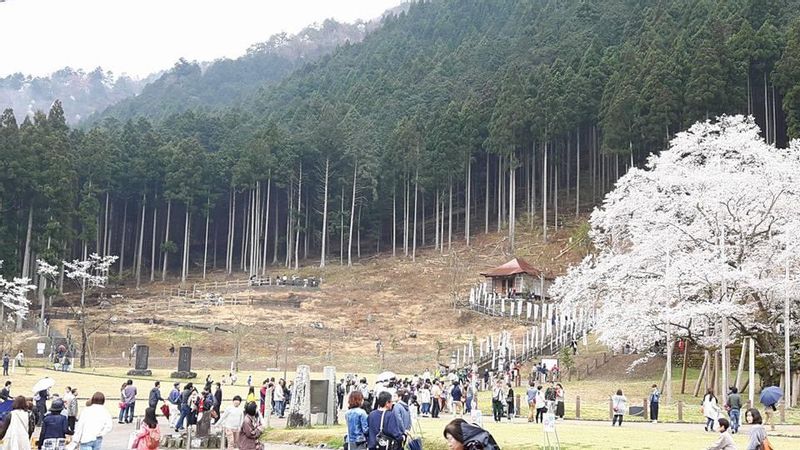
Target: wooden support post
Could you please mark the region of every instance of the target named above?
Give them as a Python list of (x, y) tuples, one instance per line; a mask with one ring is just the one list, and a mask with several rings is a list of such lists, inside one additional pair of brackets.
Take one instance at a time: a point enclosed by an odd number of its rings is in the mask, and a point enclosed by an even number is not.
[(581, 399), (579, 395), (577, 396), (576, 397), (575, 417), (576, 419), (580, 419), (581, 413)]
[(699, 393), (701, 385), (705, 377), (708, 364), (709, 354), (707, 350), (704, 354), (704, 358), (696, 384), (694, 389), (693, 396), (697, 397)]
[(681, 379), (681, 394), (685, 394), (686, 378), (687, 373), (688, 351), (689, 342), (684, 340), (683, 363)]
[(678, 423), (683, 422), (683, 405), (684, 407), (683, 401), (678, 401), (677, 406), (677, 414), (678, 416), (677, 421), (680, 422)]
[(746, 339), (742, 339), (742, 346), (739, 359), (735, 381), (734, 385), (737, 387), (737, 391), (741, 392), (742, 371), (743, 372), (747, 346), (746, 345)]
[(648, 399), (646, 396), (643, 400), (643, 417), (645, 421), (650, 421), (649, 416)]
[(613, 419), (613, 402), (612, 398), (609, 398), (609, 419)]
[(718, 386), (719, 380), (720, 361), (719, 360), (720, 353), (717, 351), (715, 351), (713, 361), (713, 371), (707, 379), (711, 383), (707, 383), (707, 389), (710, 388), (714, 389), (714, 393), (718, 395), (720, 390)]

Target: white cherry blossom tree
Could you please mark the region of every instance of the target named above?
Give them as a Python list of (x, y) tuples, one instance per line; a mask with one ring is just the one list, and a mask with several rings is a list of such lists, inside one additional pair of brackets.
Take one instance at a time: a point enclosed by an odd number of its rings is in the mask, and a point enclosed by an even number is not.
[[(753, 338), (758, 345), (762, 380), (772, 384), (781, 373), (766, 369), (780, 367), (783, 343), (779, 329), (784, 326), (784, 299), (794, 291), (798, 280), (786, 275), (798, 271), (800, 232), (800, 143), (794, 141), (787, 150), (768, 145), (761, 139), (752, 118), (725, 115), (712, 122), (697, 123), (686, 132), (678, 134), (667, 151), (651, 156), (645, 169), (632, 168), (589, 219), (595, 252), (554, 283), (553, 294), (567, 306), (592, 307), (596, 313), (595, 329), (602, 341), (616, 349), (627, 344), (644, 351), (664, 336), (668, 327), (673, 338), (685, 338), (708, 350), (721, 346), (721, 322), (726, 318), (730, 324), (729, 343), (745, 335)], [(792, 321), (797, 322), (800, 303), (795, 296)]]

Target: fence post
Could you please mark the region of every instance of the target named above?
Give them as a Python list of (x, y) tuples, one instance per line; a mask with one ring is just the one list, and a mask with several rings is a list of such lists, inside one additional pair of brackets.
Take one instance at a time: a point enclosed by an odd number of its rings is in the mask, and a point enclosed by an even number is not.
[(649, 421), (648, 398), (644, 398), (643, 401), (643, 417), (645, 421)]
[(678, 417), (677, 421), (679, 422), (683, 422), (683, 405), (684, 407), (683, 401), (678, 401), (677, 404), (677, 409)]
[(579, 395), (577, 396), (576, 397), (575, 417), (576, 419), (580, 419), (581, 411), (580, 406), (581, 408), (581, 400)]

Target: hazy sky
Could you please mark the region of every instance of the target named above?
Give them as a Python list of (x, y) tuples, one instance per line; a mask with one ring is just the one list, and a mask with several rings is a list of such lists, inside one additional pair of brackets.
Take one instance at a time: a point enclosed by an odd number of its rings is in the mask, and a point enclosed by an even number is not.
[(265, 40), (272, 34), (283, 31), (294, 33), (309, 24), (329, 18), (350, 22), (356, 19), (372, 19), (387, 9), (399, 4), (401, 0), (77, 0), (8, 0), (0, 3), (0, 26), (5, 42), (0, 48), (0, 76), (16, 72), (37, 75), (47, 74), (66, 66), (91, 70), (99, 65), (118, 74), (127, 73), (133, 76), (140, 76), (171, 67), (180, 56), (190, 60), (211, 60), (221, 57), (235, 57), (243, 54), (249, 45)]

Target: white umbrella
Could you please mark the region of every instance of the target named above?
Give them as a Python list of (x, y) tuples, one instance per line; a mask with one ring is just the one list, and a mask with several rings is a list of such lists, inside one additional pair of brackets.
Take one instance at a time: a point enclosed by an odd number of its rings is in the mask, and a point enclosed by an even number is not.
[(378, 375), (377, 380), (378, 383), (382, 383), (387, 382), (392, 379), (396, 379), (397, 375), (393, 372), (389, 371), (385, 371)]
[(38, 393), (38, 392), (52, 388), (55, 384), (55, 380), (49, 377), (46, 377), (41, 379), (33, 386), (32, 391), (34, 393)]

